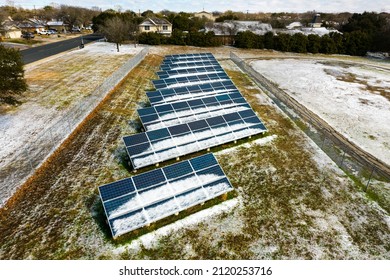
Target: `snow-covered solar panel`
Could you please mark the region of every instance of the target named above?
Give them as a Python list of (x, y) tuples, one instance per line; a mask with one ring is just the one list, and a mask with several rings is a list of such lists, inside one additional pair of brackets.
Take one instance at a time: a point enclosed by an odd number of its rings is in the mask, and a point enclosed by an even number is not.
[(174, 78), (170, 78), (157, 80), (153, 80), (154, 87), (157, 89), (171, 88), (178, 87), (195, 85), (200, 84), (209, 83), (215, 81), (226, 81), (230, 80), (230, 79), (227, 74), (223, 71), (222, 72), (218, 72), (206, 74), (199, 74), (193, 75)]
[(184, 210), (195, 205), (197, 205), (233, 190), (232, 186), (213, 154), (208, 154), (141, 174), (99, 187), (99, 192), (113, 237), (127, 233)]
[(187, 123), (149, 131), (129, 136), (123, 137), (127, 152), (130, 158), (132, 165), (136, 169), (161, 162), (209, 148), (257, 134), (264, 133), (266, 129), (262, 122), (251, 108), (246, 110), (240, 111), (195, 121)]
[(185, 58), (170, 60), (164, 60), (161, 65), (169, 65), (182, 64), (192, 62), (196, 63), (197, 62), (204, 62), (211, 61), (215, 61), (217, 60), (213, 57), (193, 57), (191, 58)]
[(164, 61), (166, 60), (170, 60), (186, 58), (193, 57), (214, 57), (212, 53), (193, 53), (191, 54), (184, 54), (168, 55), (164, 57)]
[(143, 125), (146, 130), (152, 130), (189, 122), (235, 112), (241, 111), (252, 108), (237, 90), (231, 93), (212, 96), (208, 96), (203, 98), (158, 105), (146, 108), (138, 109), (139, 116)]
[(162, 71), (171, 70), (175, 70), (191, 68), (201, 67), (213, 65), (219, 65), (218, 61), (214, 60), (210, 60), (208, 61), (192, 62), (188, 62), (177, 64), (164, 64), (160, 66), (160, 68)]
[(179, 87), (157, 90), (158, 91), (145, 92), (152, 106), (160, 104), (169, 103), (182, 100), (186, 100), (208, 96), (216, 95), (221, 94), (232, 92), (239, 92), (231, 80), (227, 80), (222, 82), (211, 82), (203, 84), (197, 85)]
[(205, 73), (216, 72), (220, 72), (224, 71), (222, 67), (218, 65), (219, 66), (212, 65), (212, 66), (193, 68), (176, 70), (162, 71), (157, 72), (157, 76), (158, 75), (160, 79), (173, 78), (175, 78), (181, 76), (185, 76)]

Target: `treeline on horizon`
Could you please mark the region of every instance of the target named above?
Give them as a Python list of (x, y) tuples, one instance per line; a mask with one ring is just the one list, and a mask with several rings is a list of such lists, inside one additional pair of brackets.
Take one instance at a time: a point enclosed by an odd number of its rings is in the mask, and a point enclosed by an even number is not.
[[(47, 20), (61, 17), (69, 26), (78, 25), (87, 25), (93, 23), (94, 32), (99, 32), (99, 27), (104, 26), (106, 21), (111, 18), (117, 17), (131, 25), (132, 34), (128, 34), (128, 40), (136, 40), (143, 44), (157, 45), (161, 44), (188, 45), (203, 47), (221, 46), (225, 40), (211, 32), (201, 32), (209, 22), (207, 19), (194, 17), (192, 13), (176, 12), (165, 10), (155, 13), (151, 9), (138, 14), (130, 10), (122, 11), (122, 9), (101, 11), (97, 6), (90, 9), (64, 5), (56, 7), (47, 5), (41, 9), (32, 10), (7, 6), (0, 7), (0, 22), (10, 16), (15, 20), (21, 21), (28, 18), (34, 17)], [(285, 52), (338, 54), (359, 55), (365, 55), (367, 51), (380, 52), (390, 52), (390, 14), (386, 13), (365, 12), (361, 14), (340, 13), (336, 14), (328, 13), (320, 13), (325, 27), (333, 27), (343, 34), (335, 32), (325, 36), (297, 34), (291, 35), (285, 33), (257, 35), (249, 31), (239, 33), (230, 40), (235, 47), (244, 48), (272, 49)], [(281, 28), (294, 21), (300, 21), (306, 26), (311, 20), (316, 11), (301, 13), (246, 13), (228, 11), (224, 12), (213, 12), (217, 23), (226, 20), (255, 20), (271, 24), (273, 28)], [(139, 31), (137, 25), (148, 17), (158, 17), (167, 19), (173, 26), (173, 32), (171, 37), (167, 37), (154, 33), (147, 33), (135, 34)]]
[[(364, 56), (368, 51), (377, 52), (390, 52), (390, 22), (384, 17), (376, 13), (370, 13), (366, 12), (362, 14), (353, 14), (346, 24), (341, 25), (340, 32), (332, 32), (328, 35), (321, 36), (312, 34), (308, 35), (297, 33), (293, 35), (282, 33), (275, 35), (271, 32), (262, 35), (258, 35), (248, 31), (238, 33), (234, 38), (233, 45), (239, 48), (270, 49), (285, 52), (308, 53), (344, 54), (356, 56)], [(143, 44), (157, 45), (162, 44), (187, 45), (206, 47), (217, 46), (223, 43), (213, 32), (203, 33), (195, 32), (183, 33), (180, 29), (176, 28), (171, 37), (164, 37), (159, 34), (153, 33), (144, 33), (140, 35), (139, 42)]]

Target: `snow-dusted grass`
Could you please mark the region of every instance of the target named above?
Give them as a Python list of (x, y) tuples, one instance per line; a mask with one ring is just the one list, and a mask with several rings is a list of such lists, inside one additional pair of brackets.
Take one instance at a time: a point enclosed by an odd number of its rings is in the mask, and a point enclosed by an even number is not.
[[(135, 118), (135, 103), (145, 101), (144, 89), (148, 87), (163, 57), (155, 55), (149, 57), (133, 72), (134, 77), (129, 78), (104, 104), (69, 143), (30, 184), (7, 211), (2, 211), (0, 217), (0, 257), (7, 259), (36, 258), (47, 259), (279, 259), (390, 259), (390, 216), (365, 197), (348, 177), (344, 176), (336, 166), (290, 121), (231, 62), (224, 61), (222, 65), (251, 105), (259, 114), (269, 130), (272, 140), (268, 136), (266, 143), (248, 145), (216, 155), (218, 160), (237, 192), (238, 197), (192, 215), (133, 240), (125, 240), (126, 244), (118, 245), (111, 241), (108, 227), (105, 223), (97, 192), (97, 186), (130, 176), (128, 172), (118, 163), (117, 152), (123, 149), (122, 136), (134, 133), (128, 125), (129, 119)], [(154, 52), (159, 55), (171, 53), (196, 52), (198, 48), (154, 47)], [(205, 49), (221, 56), (226, 54), (226, 48)], [(157, 229), (153, 223), (148, 230)], [(254, 55), (245, 50), (244, 55)]]
[[(127, 45), (123, 45), (120, 52), (113, 51), (116, 45), (102, 42), (97, 43), (89, 44), (83, 49), (71, 51), (38, 65), (28, 66), (25, 74), (29, 88), (24, 96), (22, 105), (14, 108), (4, 108), (0, 113), (0, 168), (9, 163), (14, 155), (23, 151), (22, 147), (29, 143), (43, 130), (58, 122), (67, 112), (71, 107), (76, 106), (86, 98), (110, 75), (143, 48)], [(48, 134), (47, 141), (51, 141)]]
[(276, 83), (283, 89), (351, 140), (364, 149), (388, 164), (390, 163), (390, 72), (382, 69), (358, 65), (353, 65), (331, 61), (326, 62), (313, 60), (281, 59), (261, 60), (252, 62), (254, 69)]

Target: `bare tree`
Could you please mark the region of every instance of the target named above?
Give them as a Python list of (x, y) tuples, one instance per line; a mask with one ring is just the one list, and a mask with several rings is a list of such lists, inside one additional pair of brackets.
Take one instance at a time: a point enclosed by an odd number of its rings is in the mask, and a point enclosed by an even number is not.
[(116, 43), (117, 47), (117, 51), (119, 52), (119, 45), (127, 39), (129, 39), (130, 35), (133, 30), (133, 24), (130, 22), (124, 20), (119, 17), (112, 17), (114, 18), (107, 19), (104, 23), (104, 25), (100, 26), (99, 31), (103, 33), (107, 39), (111, 42)]

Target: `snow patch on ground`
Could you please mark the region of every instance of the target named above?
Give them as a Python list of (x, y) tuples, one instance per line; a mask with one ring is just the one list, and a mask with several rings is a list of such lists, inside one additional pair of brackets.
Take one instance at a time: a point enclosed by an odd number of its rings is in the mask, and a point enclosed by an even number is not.
[(129, 45), (129, 44), (119, 46), (119, 53), (117, 50), (116, 44), (112, 43), (104, 42), (95, 42), (97, 43), (87, 44), (85, 48), (73, 51), (75, 53), (82, 53), (86, 55), (106, 54), (111, 55), (119, 55), (121, 56), (125, 54), (129, 54), (134, 55), (140, 52), (144, 47), (144, 46), (137, 45), (137, 47), (136, 48), (133, 44)]
[[(376, 91), (372, 92), (366, 88), (365, 83), (387, 92), (390, 90), (390, 73), (376, 68), (360, 66), (347, 67), (343, 64), (331, 63), (325, 63), (314, 60), (282, 59), (252, 61), (254, 69), (275, 82), (288, 93), (311, 110), (317, 114), (351, 140), (364, 149), (388, 164), (390, 164), (390, 101)], [(351, 76), (355, 79), (351, 81), (345, 80), (345, 77)]]
[(250, 148), (254, 145), (265, 145), (271, 142), (278, 137), (276, 136), (278, 135), (272, 135), (270, 136), (269, 136), (252, 141), (248, 143), (246, 143), (230, 148), (219, 151), (213, 154), (217, 155), (215, 156), (221, 155), (234, 153), (237, 150), (241, 148)]
[(141, 245), (147, 248), (152, 248), (157, 245), (158, 240), (162, 237), (169, 235), (178, 230), (182, 228), (193, 226), (209, 219), (212, 219), (213, 216), (223, 213), (229, 212), (233, 209), (239, 205), (239, 198), (235, 198), (215, 206), (196, 213), (176, 222), (163, 227), (156, 230), (150, 233), (144, 235), (133, 241), (130, 245), (122, 246), (114, 250), (113, 253), (120, 254), (124, 252), (128, 249), (137, 249), (141, 248)]

